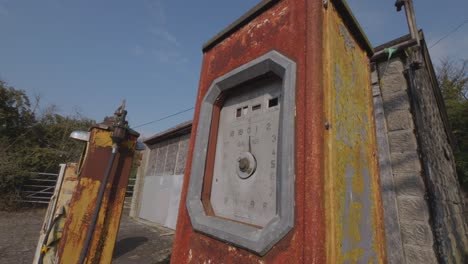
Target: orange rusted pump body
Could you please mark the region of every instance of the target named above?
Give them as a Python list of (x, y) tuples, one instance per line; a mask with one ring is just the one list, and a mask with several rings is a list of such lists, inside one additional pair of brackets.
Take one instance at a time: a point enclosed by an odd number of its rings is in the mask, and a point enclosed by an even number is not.
[[(267, 0), (262, 2), (241, 18), (206, 44), (203, 49), (203, 63), (194, 119), (172, 256), (171, 263), (385, 263), (385, 243), (376, 139), (374, 123), (369, 61), (373, 50), (345, 2), (340, 0), (285, 0), (277, 1)], [(241, 223), (240, 217), (231, 221), (225, 217), (218, 217), (210, 204), (217, 179), (213, 174), (217, 160), (232, 154), (218, 155), (216, 144), (227, 144), (217, 140), (219, 119), (222, 112), (224, 98), (233, 95), (224, 93), (235, 80), (232, 76), (245, 80), (251, 75), (245, 67), (250, 67), (258, 72), (270, 67), (273, 72), (289, 72), (288, 80), (295, 79), (294, 85), (286, 89), (295, 89), (293, 118), (294, 133), (282, 136), (294, 144), (293, 185), (292, 205), (277, 211), (278, 217), (292, 209), (292, 216), (288, 215), (284, 231), (274, 233), (275, 239), (268, 236), (268, 227), (275, 231), (276, 226)], [(246, 212), (252, 212), (261, 203), (253, 202), (246, 203)], [(257, 235), (266, 242), (264, 248), (257, 248), (255, 242)], [(289, 62), (282, 68), (275, 63), (276, 58), (285, 58)], [(255, 174), (247, 179), (235, 179), (239, 182), (254, 180)], [(278, 181), (277, 193), (282, 192), (282, 181)], [(200, 168), (198, 161), (202, 158), (207, 160)], [(217, 99), (212, 96), (212, 90), (218, 90)], [(259, 60), (264, 64), (249, 65)], [(278, 156), (276, 165), (285, 157)], [(248, 145), (256, 143), (248, 137)], [(242, 115), (243, 108), (239, 108), (238, 116)], [(209, 100), (216, 101), (207, 108)], [(229, 206), (230, 196), (224, 200)], [(274, 52), (267, 60), (263, 57)], [(202, 133), (210, 134), (206, 139)], [(257, 167), (256, 174), (263, 168)], [(223, 83), (217, 85), (221, 77)], [(212, 122), (204, 122), (207, 117)], [(279, 205), (283, 200), (277, 199)]]
[[(59, 263), (79, 263), (81, 253), (84, 247), (87, 234), (91, 227), (91, 219), (97, 205), (98, 192), (102, 184), (113, 149), (113, 127), (104, 124), (100, 124), (91, 128), (88, 143), (78, 169), (78, 183), (73, 194), (70, 204), (70, 209), (59, 246), (57, 257)], [(119, 146), (106, 184), (95, 227), (83, 263), (111, 263), (115, 242), (118, 232), (127, 187), (138, 137), (138, 133), (129, 131)]]

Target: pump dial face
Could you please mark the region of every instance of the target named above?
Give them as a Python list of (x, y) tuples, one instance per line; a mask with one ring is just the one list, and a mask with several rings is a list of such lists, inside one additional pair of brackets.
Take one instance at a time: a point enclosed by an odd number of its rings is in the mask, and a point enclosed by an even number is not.
[(294, 61), (277, 51), (273, 50), (214, 79), (201, 101), (195, 139), (186, 204), (188, 214), (194, 230), (219, 240), (254, 252), (263, 256), (294, 227), (295, 219), (295, 119), (297, 66)]
[(216, 216), (261, 227), (265, 226), (277, 213), (277, 177), (279, 126), (279, 121), (281, 109), (281, 79), (271, 76), (249, 83), (226, 98), (220, 112), (210, 203)]

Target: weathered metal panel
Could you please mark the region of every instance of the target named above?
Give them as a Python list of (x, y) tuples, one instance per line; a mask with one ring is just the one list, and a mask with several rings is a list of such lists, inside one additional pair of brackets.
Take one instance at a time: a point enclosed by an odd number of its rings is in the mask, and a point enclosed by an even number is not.
[[(343, 2), (338, 0), (332, 1), (301, 1), (284, 0), (280, 1), (262, 1), (260, 10), (255, 9), (218, 36), (205, 47), (201, 77), (191, 138), (172, 259), (173, 263), (349, 263), (357, 262), (361, 254), (375, 256), (375, 262), (384, 262), (383, 236), (380, 232), (382, 219), (377, 176), (378, 169), (375, 154), (375, 134), (372, 124), (372, 96), (370, 92), (368, 58), (372, 50), (363, 39), (362, 34)], [(294, 228), (263, 257), (194, 231), (187, 212), (186, 203), (192, 160), (200, 153), (194, 153), (196, 131), (205, 131), (210, 128), (200, 127), (200, 112), (202, 102), (213, 80), (273, 50), (275, 50), (294, 61), (297, 67), (296, 81), (295, 138), (295, 205)], [(333, 120), (338, 122), (342, 133), (332, 136), (325, 129), (325, 113), (331, 113), (328, 109), (331, 99), (340, 101), (340, 113), (333, 112)], [(343, 73), (342, 91), (338, 92), (332, 82), (335, 66)], [(349, 210), (345, 211), (346, 199), (352, 194), (356, 194), (356, 200), (350, 200)], [(345, 183), (347, 164), (352, 179), (350, 184)], [(369, 214), (371, 225), (360, 217), (365, 216), (364, 211)], [(335, 23), (333, 32), (328, 28), (331, 22)], [(350, 102), (345, 102), (346, 97), (356, 97)], [(343, 27), (342, 36), (338, 22)], [(355, 79), (353, 70), (358, 71)], [(356, 127), (360, 130), (354, 135)], [(324, 155), (327, 149), (327, 161)], [(323, 39), (324, 30), (327, 34)]]
[(326, 58), (325, 77), (326, 81), (325, 96), (326, 120), (328, 129), (325, 139), (326, 152), (325, 163), (326, 185), (325, 189), (326, 197), (327, 263), (385, 263), (385, 243), (379, 180), (377, 153), (377, 147), (373, 114), (372, 90), (370, 86), (370, 71), (368, 53), (359, 45), (333, 5), (330, 6), (325, 15), (325, 53)]
[[(59, 263), (78, 263), (81, 251), (84, 246), (86, 235), (90, 226), (91, 218), (95, 208), (99, 189), (105, 174), (112, 150), (112, 131), (94, 126), (91, 130), (90, 140), (87, 146), (87, 152), (80, 170), (79, 181), (71, 200), (69, 214), (66, 221), (62, 238), (60, 241), (58, 257)], [(120, 145), (106, 187), (96, 226), (88, 252), (84, 263), (110, 263), (118, 231), (130, 171), (137, 137), (130, 134)]]
[[(263, 256), (288, 233), (294, 226), (294, 166), (295, 148), (294, 139), (295, 117), (296, 65), (294, 61), (277, 51), (271, 51), (243, 65), (216, 79), (211, 86), (202, 104), (195, 146), (196, 160), (192, 161), (190, 184), (188, 192), (187, 205), (192, 224), (195, 230), (256, 253)], [(270, 115), (270, 126), (267, 121), (264, 126), (259, 125), (257, 133), (263, 130), (267, 131), (262, 137), (269, 136), (271, 140), (260, 143), (271, 150), (261, 153), (253, 146), (255, 138), (251, 138), (251, 150), (260, 155), (257, 160), (263, 164), (256, 164), (260, 167), (266, 166), (257, 174), (258, 178), (276, 176), (277, 181), (275, 185), (278, 195), (276, 200), (277, 214), (270, 222), (260, 229), (247, 224), (251, 223), (242, 219), (243, 224), (238, 222), (239, 218), (228, 220), (220, 216), (214, 216), (210, 208), (211, 201), (216, 198), (215, 191), (212, 187), (213, 176), (219, 179), (220, 175), (212, 175), (217, 171), (215, 166), (216, 148), (220, 142), (216, 142), (218, 133), (222, 128), (220, 106), (224, 104), (224, 110), (234, 101), (229, 101), (230, 96), (226, 96), (224, 100), (216, 100), (219, 96), (223, 97), (221, 90), (229, 94), (237, 89), (248, 89), (251, 93), (255, 91), (250, 86), (259, 88), (264, 81), (274, 85), (269, 93), (265, 95), (268, 102), (269, 110), (274, 112), (280, 110), (281, 121), (276, 124), (280, 125), (276, 129)], [(230, 190), (235, 192), (236, 188), (245, 189), (238, 194), (234, 203), (241, 201), (244, 197), (248, 197), (255, 193), (261, 193), (265, 184), (259, 181), (251, 182), (251, 187), (244, 184), (238, 187), (233, 183)], [(279, 82), (263, 78), (269, 72), (276, 74), (283, 82)], [(281, 99), (276, 98), (274, 103), (268, 101), (280, 92), (273, 87), (281, 83)], [(255, 198), (254, 202), (247, 200), (246, 207), (257, 207), (261, 198)], [(236, 128), (238, 136), (248, 134), (248, 127), (242, 129)], [(222, 177), (228, 176), (234, 167), (226, 166)], [(246, 142), (240, 141), (235, 143), (236, 147), (247, 146)], [(241, 103), (241, 111), (248, 114), (248, 107)], [(246, 120), (256, 123), (254, 116), (245, 116)], [(256, 129), (253, 125), (250, 132), (253, 137)], [(275, 130), (279, 132), (275, 137), (271, 134)], [(228, 162), (237, 162), (233, 156)], [(272, 165), (277, 168), (276, 172), (271, 171)], [(272, 149), (274, 139), (277, 149)], [(271, 159), (274, 154), (278, 161)], [(232, 115), (237, 115), (237, 111), (233, 111)], [(200, 202), (200, 193), (203, 205)], [(210, 194), (212, 198), (210, 203)]]
[[(160, 138), (153, 138), (151, 142), (157, 142), (149, 146), (149, 150), (145, 152), (145, 160), (144, 168), (140, 169), (137, 176), (138, 182), (138, 194), (134, 198), (135, 202), (132, 202), (132, 216), (160, 224), (166, 227), (174, 229), (177, 221), (177, 213), (179, 205), (186, 158), (188, 150), (189, 135), (187, 130), (180, 132), (186, 135), (176, 134), (171, 138), (166, 137), (160, 141)], [(159, 167), (162, 163), (164, 166), (162, 175), (156, 175), (156, 171), (162, 171)], [(164, 165), (158, 156), (159, 154), (165, 157)], [(170, 133), (180, 133), (176, 129)]]
[(181, 137), (180, 136), (179, 147), (175, 171), (176, 176), (177, 175), (183, 175), (185, 170), (186, 161), (188, 152), (188, 148), (190, 139), (190, 134), (188, 134)]
[(149, 154), (148, 159), (147, 165), (146, 166), (145, 175), (156, 175), (156, 164), (158, 152), (158, 148), (160, 145), (161, 144), (157, 144), (150, 146), (148, 152), (145, 152)]
[(179, 139), (177, 138), (168, 141), (167, 155), (164, 170), (164, 175), (172, 175), (174, 174), (177, 158), (178, 151), (179, 147)]
[(71, 198), (78, 181), (77, 174), (77, 164), (75, 163), (67, 163), (66, 166), (65, 173), (63, 181), (58, 198), (57, 207), (55, 208), (59, 208), (61, 206), (65, 206), (66, 209), (68, 209), (70, 204)]
[(45, 250), (43, 247), (48, 232), (50, 232), (50, 228), (52, 227), (56, 213), (56, 209), (60, 207), (58, 205), (58, 201), (60, 197), (61, 189), (65, 180), (66, 168), (66, 164), (60, 164), (60, 170), (55, 187), (53, 196), (51, 197), (44, 219), (35, 253), (34, 260), (33, 258), (33, 263), (38, 263), (40, 257), (41, 259), (41, 254), (45, 253), (50, 254), (49, 252), (44, 252)]
[[(304, 109), (305, 103), (305, 58), (306, 10), (307, 10), (305, 1), (292, 1), (287, 0), (279, 2), (227, 37), (222, 41), (204, 54), (201, 79), (196, 109), (200, 109), (201, 102), (213, 80), (218, 77), (270, 51), (275, 50), (294, 60), (297, 65), (297, 73), (296, 100), (297, 112), (296, 121), (297, 141), (298, 147), (296, 151), (296, 189), (300, 190), (295, 195), (296, 208), (294, 229), (290, 232), (263, 257), (261, 257), (246, 250), (234, 247), (212, 238), (193, 231), (187, 212), (185, 203), (187, 195), (191, 163), (193, 157), (194, 139), (197, 130), (199, 114), (196, 112), (192, 130), (192, 137), (188, 155), (183, 188), (174, 248), (172, 258), (172, 263), (263, 263), (286, 263), (291, 261), (298, 262), (303, 262), (304, 238), (304, 181), (306, 176), (303, 166), (305, 162), (304, 148), (302, 139), (304, 134), (303, 126), (305, 113)], [(321, 13), (321, 3), (314, 2), (315, 10), (312, 14)], [(308, 217), (316, 220), (317, 215)], [(317, 114), (322, 110), (316, 109)]]
[[(62, 183), (58, 192), (57, 203), (55, 207), (53, 217), (58, 217), (50, 232), (48, 239), (46, 242), (47, 250), (44, 255), (43, 262), (44, 264), (53, 263), (58, 250), (59, 243), (62, 236), (64, 227), (66, 220), (70, 207), (69, 207), (73, 192), (77, 184), (77, 177), (76, 172), (77, 164), (73, 163), (67, 163), (66, 166), (64, 175)], [(58, 214), (60, 211), (62, 214)]]
[(388, 130), (387, 126), (392, 124), (387, 124), (386, 121), (384, 109), (384, 105), (380, 88), (377, 69), (373, 69), (372, 74), (372, 82), (374, 109), (374, 114), (379, 152), (379, 162), (382, 197), (382, 204), (384, 212), (384, 216), (387, 260), (389, 264), (400, 264), (405, 263), (404, 254), (400, 254), (403, 252), (403, 247), (402, 238), (400, 230), (400, 221), (398, 213), (397, 198), (397, 188), (392, 169), (390, 149), (388, 137)]
[(177, 212), (179, 205), (182, 185), (183, 179), (183, 175), (167, 175), (163, 176), (147, 176), (144, 178), (144, 182), (140, 205), (139, 217), (146, 220), (160, 224), (171, 229), (175, 229), (177, 218)]
[[(277, 215), (278, 206), (276, 186), (279, 181), (277, 174), (277, 156), (279, 141), (279, 120), (282, 104), (270, 110), (267, 105), (268, 99), (280, 96), (282, 88), (282, 80), (278, 78), (265, 79), (251, 84), (252, 90), (232, 96), (225, 101), (225, 105), (220, 114), (219, 125), (213, 174), (214, 180), (212, 181), (210, 202), (216, 215), (222, 217), (264, 227)], [(238, 159), (239, 153), (250, 151), (256, 167), (252, 175), (235, 174), (238, 164), (230, 161)], [(236, 110), (241, 107), (247, 108), (241, 117), (236, 116)], [(254, 112), (247, 109), (256, 104), (260, 105), (261, 109)]]
[(168, 142), (162, 142), (160, 146), (158, 146), (157, 156), (156, 161), (155, 171), (154, 175), (160, 176), (164, 174), (164, 168), (166, 160), (168, 147)]
[(138, 168), (134, 186), (131, 204), (130, 211), (129, 215), (132, 217), (138, 217), (139, 211), (140, 213), (141, 201), (143, 192), (145, 172), (147, 171), (147, 165), (150, 154), (150, 150), (148, 146), (146, 149), (140, 152), (140, 164)]

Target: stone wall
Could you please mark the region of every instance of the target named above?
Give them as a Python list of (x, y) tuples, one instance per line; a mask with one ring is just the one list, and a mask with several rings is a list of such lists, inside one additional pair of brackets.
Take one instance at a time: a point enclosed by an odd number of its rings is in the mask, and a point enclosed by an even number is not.
[(463, 214), (465, 222), (465, 231), (468, 231), (468, 193), (467, 191), (462, 189), (462, 191), (464, 198), (464, 210)]
[(441, 110), (437, 101), (442, 96), (437, 93), (434, 77), (430, 73), (433, 67), (425, 49), (414, 56), (413, 61), (419, 61), (423, 63), (421, 69), (410, 69), (408, 76), (410, 84), (410, 92), (420, 148), (422, 164), (426, 181), (427, 193), (432, 213), (432, 225), (436, 240), (437, 252), (441, 263), (468, 263), (467, 254), (468, 248), (466, 228), (463, 216), (463, 198), (457, 179), (454, 156), (446, 132), (446, 125), (442, 122)]
[(424, 48), (417, 52), (417, 58), (422, 64), (421, 68), (409, 71), (411, 59), (406, 57), (408, 53), (400, 52), (390, 60), (375, 61), (373, 80), (375, 115), (378, 133), (382, 191), (384, 207), (387, 242), (387, 251), (389, 263), (464, 263), (467, 248), (466, 229), (463, 220), (463, 205), (457, 180), (453, 155), (447, 131), (447, 125), (443, 120), (444, 110), (429, 57), (424, 56)]
[(425, 198), (425, 188), (419, 156), (414, 122), (410, 107), (410, 98), (408, 92), (408, 86), (404, 74), (405, 62), (400, 58), (396, 58), (387, 62), (379, 63), (376, 68), (374, 79), (374, 101), (379, 100), (383, 103), (375, 106), (376, 113), (383, 113), (376, 117), (376, 122), (384, 123), (378, 127), (378, 133), (381, 175), (387, 242), (387, 252), (389, 259), (389, 263), (437, 263), (433, 245), (433, 235), (431, 230), (429, 206)]

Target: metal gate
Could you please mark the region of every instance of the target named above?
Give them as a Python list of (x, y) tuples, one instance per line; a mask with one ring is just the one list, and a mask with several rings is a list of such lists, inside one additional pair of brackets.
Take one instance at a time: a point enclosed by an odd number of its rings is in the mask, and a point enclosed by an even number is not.
[[(44, 204), (48, 204), (51, 198), (54, 193), (55, 188), (59, 174), (57, 173), (32, 173), (32, 177), (28, 178), (22, 187), (20, 192), (21, 196), (21, 202), (34, 203)], [(126, 197), (130, 197), (130, 199), (126, 200), (126, 206), (129, 208), (135, 182), (134, 178), (129, 180), (129, 182), (126, 193)]]
[(32, 173), (32, 176), (26, 180), (25, 184), (21, 187), (21, 202), (34, 203), (44, 204), (48, 204), (54, 192), (55, 187), (57, 182), (58, 173)]

